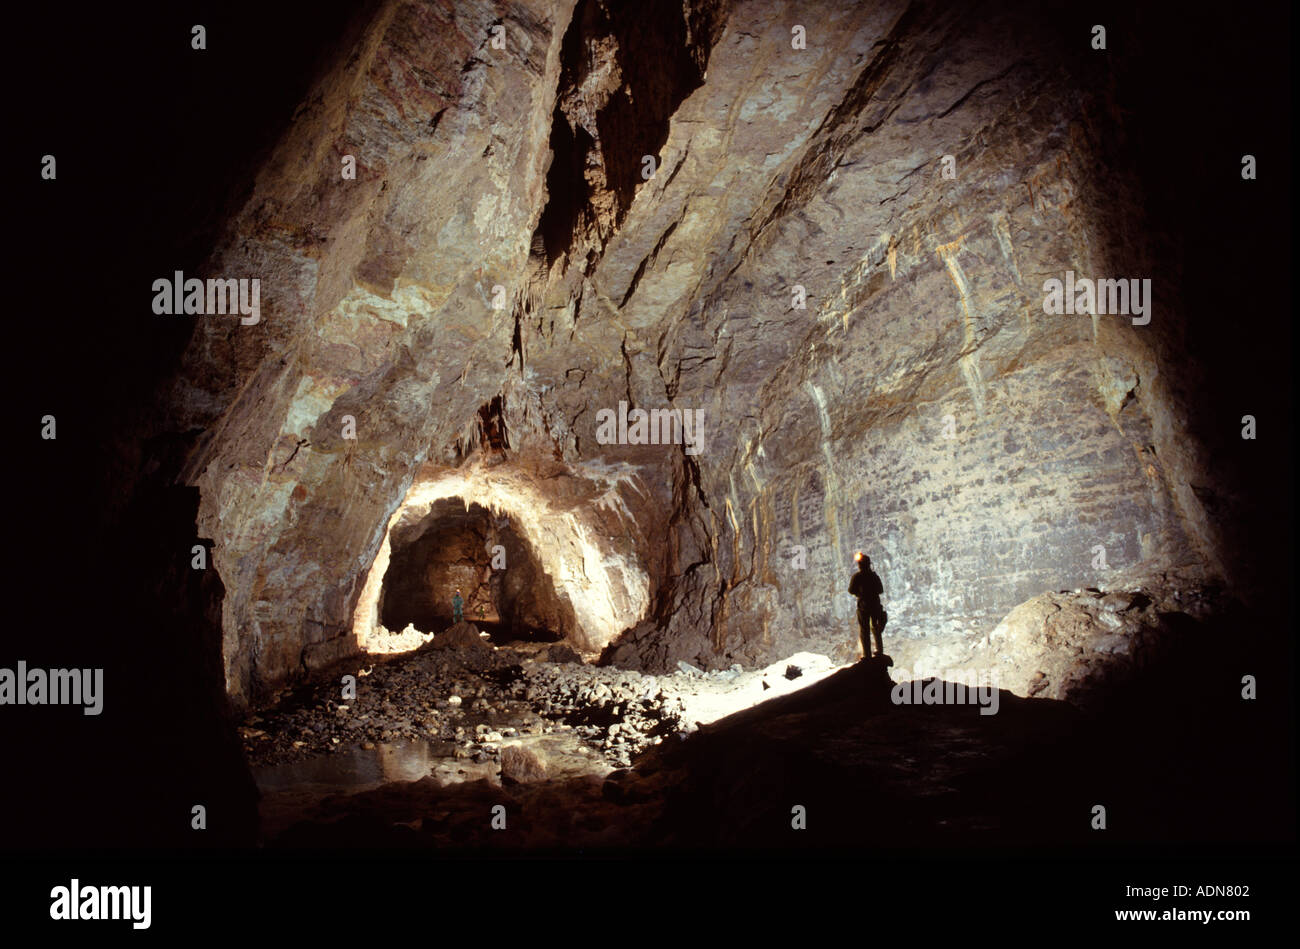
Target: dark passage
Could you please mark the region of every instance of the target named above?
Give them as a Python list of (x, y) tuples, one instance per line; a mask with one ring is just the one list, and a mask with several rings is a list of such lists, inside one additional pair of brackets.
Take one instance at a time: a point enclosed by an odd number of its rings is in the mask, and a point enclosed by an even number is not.
[(379, 605), (380, 620), (388, 630), (399, 631), (411, 625), (422, 632), (441, 632), (453, 623), (453, 598), (458, 590), (463, 600), (463, 618), (490, 633), (494, 641), (556, 641), (576, 628), (572, 606), (555, 589), (529, 543), (514, 527), (508, 515), (498, 515), (475, 503), (467, 507), (461, 499), (450, 498), (435, 503), (427, 516), (417, 522), (393, 528), (391, 562), (385, 577)]

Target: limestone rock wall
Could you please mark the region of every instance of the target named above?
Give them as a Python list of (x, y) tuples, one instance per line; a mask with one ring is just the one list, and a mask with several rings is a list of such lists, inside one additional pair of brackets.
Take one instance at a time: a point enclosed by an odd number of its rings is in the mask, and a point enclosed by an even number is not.
[[(562, 38), (570, 13), (565, 5), (546, 2), (507, 5), (394, 2), (383, 5), (357, 45), (341, 52), (336, 67), (303, 105), (209, 265), (213, 273), (262, 279), (263, 318), (255, 327), (214, 319), (201, 323), (175, 387), (173, 425), (205, 429), (185, 474), (203, 492), (198, 531), (215, 542), (214, 563), (226, 585), (223, 620), (228, 690), (238, 699), (250, 699), (262, 685), (356, 649), (349, 635), (352, 607), (391, 515), (433, 445), (447, 445), (499, 388), (514, 328), (510, 308), (492, 309), (492, 289), (523, 270), (540, 205)], [(508, 30), (510, 53), (491, 60), (493, 25)], [(356, 180), (342, 178), (343, 158), (356, 158)], [(355, 420), (356, 440), (343, 438), (347, 415)]]
[[(1224, 573), (1223, 539), (1202, 500), (1216, 479), (1195, 432), (1179, 322), (1180, 276), (1139, 237), (1146, 223), (1103, 67), (1086, 60), (1088, 45), (1027, 4), (703, 2), (652, 5), (651, 13), (597, 0), (524, 0), (501, 4), (390, 0), (302, 106), (210, 262), (214, 273), (263, 278), (263, 322), (203, 321), (172, 390), (170, 426), (199, 435), (183, 477), (202, 491), (199, 522), (226, 590), (222, 617), (227, 688), (237, 700), (360, 647), (355, 618), (375, 608), (363, 592), (391, 518), (427, 464), (456, 479), (463, 468), (557, 494), (570, 530), (526, 537), (534, 548), (571, 535), (581, 550), (557, 557), (557, 586), (581, 591), (592, 568), (602, 608), (575, 607), (578, 645), (641, 668), (760, 662), (803, 649), (850, 657), (857, 641), (847, 589), (855, 548), (869, 551), (883, 580), (897, 651), (963, 658), (1013, 606), (1051, 589), (1124, 582), (1174, 567), (1208, 578)], [(1153, 278), (1152, 320), (1043, 313), (1043, 281), (1071, 270), (1088, 277)], [(608, 444), (600, 420), (619, 406), (700, 413), (698, 444)], [(496, 400), (505, 442), (485, 436), (480, 409)], [(357, 180), (340, 178), (342, 156), (356, 157)], [(493, 27), (504, 26), (505, 50), (492, 47)]]

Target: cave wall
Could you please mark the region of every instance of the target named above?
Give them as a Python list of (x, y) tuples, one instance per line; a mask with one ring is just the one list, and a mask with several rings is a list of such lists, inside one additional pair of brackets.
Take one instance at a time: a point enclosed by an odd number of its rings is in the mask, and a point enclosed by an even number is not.
[[(739, 4), (709, 62), (710, 78), (677, 111), (664, 151), (671, 184), (643, 190), (585, 286), (619, 305), (629, 392), (701, 409), (710, 421), (708, 451), (685, 461), (700, 489), (682, 491), (680, 547), (654, 618), (612, 654), (616, 661), (669, 669), (677, 658), (719, 666), (813, 647), (847, 659), (857, 649), (852, 599), (846, 593), (855, 548), (870, 551), (885, 582), (896, 650), (907, 657), (910, 639), (937, 659), (957, 656), (1015, 605), (1046, 589), (1133, 581), (1176, 566), (1218, 573), (1220, 538), (1191, 484), (1213, 482), (1213, 471), (1185, 419), (1192, 418), (1177, 276), (1141, 243), (1142, 205), (1104, 87), (1085, 93), (1087, 44), (1076, 49), (1015, 5), (876, 5), (870, 10), (800, 9), (800, 19), (824, 25), (807, 57), (788, 53), (789, 14), (774, 4)], [(1153, 321), (1140, 327), (1123, 316), (1049, 316), (1043, 312), (1043, 281), (1069, 270), (1092, 276), (1154, 277)], [(806, 289), (806, 310), (791, 306), (796, 283)], [(956, 178), (943, 177), (943, 155), (955, 158)]]
[[(576, 525), (567, 534), (535, 522), (528, 542), (575, 546), (555, 570), (557, 590), (580, 588), (590, 567), (602, 572), (601, 610), (574, 603), (580, 646), (598, 650), (629, 626), (608, 657), (647, 668), (769, 660), (798, 648), (850, 657), (856, 639), (847, 587), (855, 548), (875, 559), (900, 648), (957, 656), (1017, 604), (1047, 589), (1131, 580), (1177, 567), (1211, 577), (1225, 572), (1224, 541), (1204, 499), (1227, 503), (1195, 429), (1195, 381), (1179, 326), (1180, 280), (1167, 255), (1144, 244), (1141, 190), (1128, 163), (1109, 66), (1088, 47), (1088, 26), (1030, 4), (687, 2), (645, 19), (619, 4), (532, 1), (496, 4), (389, 1), (301, 107), (209, 264), (215, 272), (263, 277), (262, 323), (201, 321), (171, 394), (176, 431), (202, 430), (184, 474), (202, 493), (199, 521), (225, 588), (222, 617), (227, 687), (237, 701), (364, 645), (371, 567), (386, 558), (387, 526), (431, 464), (446, 478), (499, 465)], [(1153, 319), (1045, 315), (1042, 281), (1070, 270), (1089, 277), (1153, 277)], [(597, 414), (620, 404), (702, 412), (705, 436), (699, 446), (601, 443)], [(484, 443), (480, 409), (496, 399), (509, 448)], [(345, 154), (357, 157), (357, 180), (339, 179)], [(495, 24), (506, 26), (507, 50), (490, 47)], [(806, 49), (791, 46), (796, 24), (806, 31)]]
[[(278, 680), (357, 650), (350, 633), (353, 606), (388, 522), (432, 446), (449, 447), (500, 387), (514, 329), (511, 309), (493, 310), (493, 286), (522, 269), (540, 207), (561, 40), (570, 9), (563, 3), (473, 4), (384, 3), (358, 42), (340, 50), (335, 65), (302, 105), (208, 263), (210, 274), (261, 277), (262, 315), (256, 326), (218, 318), (200, 321), (170, 395), (175, 429), (204, 431), (182, 477), (202, 490), (198, 532), (214, 541), (214, 565), (226, 586), (223, 620), (227, 688), (238, 703), (254, 700)], [(509, 54), (491, 58), (491, 26), (504, 24), (512, 41)], [(356, 159), (356, 180), (342, 178), (344, 155)], [(344, 438), (347, 415), (355, 420), (355, 439)]]
[[(1209, 578), (1224, 574), (1223, 539), (1203, 500), (1221, 486), (1194, 428), (1198, 370), (1184, 343), (1180, 272), (1137, 236), (1160, 223), (1146, 220), (1108, 67), (1082, 42), (1015, 4), (800, 6), (798, 20), (819, 24), (806, 56), (789, 52), (792, 12), (775, 4), (736, 4), (710, 59), (707, 80), (678, 109), (662, 152), (665, 171), (642, 191), (577, 293), (579, 320), (617, 310), (631, 401), (702, 409), (709, 423), (707, 451), (681, 461), (674, 555), (653, 616), (610, 654), (614, 661), (668, 670), (678, 658), (709, 665), (760, 661), (808, 647), (850, 659), (858, 639), (847, 589), (855, 548), (870, 551), (885, 582), (894, 650), (915, 665), (957, 660), (1013, 606), (1048, 589), (1138, 582), (1178, 567)], [(1152, 321), (1140, 326), (1124, 316), (1046, 315), (1042, 282), (1068, 270), (1084, 277), (1153, 277)], [(806, 289), (806, 310), (791, 306), (796, 283)], [(544, 329), (530, 344), (534, 353), (555, 337)], [(956, 178), (943, 176), (943, 155), (955, 159)]]
[(501, 531), (499, 541), (504, 550), (506, 568), (497, 572), (497, 599), (502, 620), (515, 638), (526, 639), (539, 635), (547, 639), (554, 633), (561, 638), (573, 639), (578, 631), (574, 608), (568, 598), (557, 590), (552, 579), (540, 562), (528, 539), (513, 530)]

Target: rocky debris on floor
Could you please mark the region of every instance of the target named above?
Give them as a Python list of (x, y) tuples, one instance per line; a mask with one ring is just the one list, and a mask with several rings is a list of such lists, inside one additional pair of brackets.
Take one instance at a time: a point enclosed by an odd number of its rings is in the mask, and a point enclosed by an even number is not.
[[(827, 657), (802, 652), (763, 669), (746, 671), (740, 666), (707, 672), (690, 665), (669, 675), (653, 676), (630, 670), (584, 664), (571, 646), (555, 642), (542, 651), (490, 646), (471, 623), (462, 623), (438, 634), (430, 644), (413, 653), (380, 660), (353, 661), (300, 688), (282, 693), (278, 703), (243, 722), (240, 733), (250, 762), (257, 766), (386, 742), (418, 740), (439, 744), (445, 757), (477, 762), (505, 760), (503, 747), (538, 735), (570, 735), (581, 744), (595, 766), (627, 768), (638, 755), (674, 736), (691, 734), (700, 726), (760, 701), (813, 683), (836, 667)], [(355, 697), (342, 698), (341, 677), (356, 675)], [(801, 670), (796, 681), (788, 675), (791, 667)]]
[(663, 689), (657, 679), (638, 672), (602, 667), (534, 663), (523, 666), (521, 679), (513, 685), (514, 692), (544, 716), (560, 720), (604, 753), (609, 760), (626, 767), (635, 755), (681, 729), (685, 704), (681, 698)]
[[(411, 847), (430, 852), (618, 847), (832, 848), (859, 855), (874, 848), (933, 848), (937, 853), (961, 845), (1082, 845), (1093, 832), (1070, 796), (1043, 793), (1043, 788), (1089, 788), (1139, 815), (1119, 830), (1134, 839), (1185, 840), (1224, 799), (1218, 776), (1245, 761), (1270, 761), (1265, 754), (1242, 755), (1242, 736), (1251, 741), (1254, 709), (1215, 684), (1226, 657), (1201, 650), (1173, 671), (1163, 661), (1143, 671), (1124, 703), (1092, 716), (1065, 702), (1026, 699), (1002, 692), (995, 716), (967, 703), (903, 704), (895, 703), (886, 655), (836, 670), (827, 658), (801, 653), (761, 670), (742, 671), (733, 683), (715, 683), (681, 674), (651, 679), (615, 671), (535, 665), (509, 681), (546, 695), (568, 695), (568, 684), (612, 700), (636, 686), (681, 699), (691, 715), (707, 700), (722, 703), (754, 691), (771, 699), (712, 723), (689, 741), (667, 740), (638, 757), (633, 767), (614, 768), (574, 753), (577, 728), (533, 740), (504, 737), (499, 767), (450, 764), (418, 780), (392, 780), (353, 794), (328, 794), (306, 804), (285, 798), (269, 820), (263, 797), (263, 826), (268, 847)], [(1243, 840), (1277, 818), (1247, 805), (1267, 782), (1263, 766), (1225, 810), (1231, 831)], [(1106, 593), (1092, 591), (1093, 611), (1123, 614), (1146, 609), (1134, 595), (1126, 608), (1106, 610)], [(807, 828), (791, 833), (793, 808), (807, 806)], [(509, 826), (497, 829), (487, 817), (500, 804)], [(546, 777), (537, 776), (529, 753), (546, 763)], [(782, 675), (789, 664), (805, 671), (796, 681)], [(1184, 720), (1198, 726), (1182, 733), (1171, 725)], [(1243, 654), (1228, 651), (1226, 662), (1236, 667)], [(1237, 728), (1219, 730), (1225, 712)], [(1134, 722), (1153, 722), (1156, 731), (1134, 728)], [(1257, 750), (1275, 739), (1255, 735)], [(1121, 608), (1128, 592), (1109, 601)]]
[(409, 624), (399, 632), (384, 629), (380, 627), (379, 631), (383, 639), (383, 652), (399, 652), (416, 649), (432, 641), (434, 637), (432, 633), (425, 633), (418, 629), (413, 624)]
[(557, 643), (549, 645), (540, 658), (544, 661), (563, 664), (581, 664), (583, 660), (580, 654), (566, 643)]
[[(656, 687), (656, 679), (636, 673), (584, 665), (570, 646), (558, 651), (553, 644), (546, 654), (563, 656), (565, 662), (529, 661), (510, 648), (487, 646), (471, 623), (448, 630), (419, 652), (375, 664), (367, 677), (349, 666), (326, 679), (281, 694), (277, 704), (248, 719), (239, 730), (251, 763), (261, 765), (308, 755), (336, 752), (340, 747), (404, 740), (452, 743), (447, 755), (476, 760), (499, 755), (501, 742), (514, 737), (571, 732), (612, 764), (627, 767), (633, 756), (681, 728), (682, 700)], [(356, 696), (342, 699), (341, 675), (356, 675)]]
[(454, 625), (445, 631), (435, 636), (433, 640), (433, 648), (441, 650), (462, 647), (483, 647), (491, 650), (491, 645), (485, 644), (486, 635), (471, 623), (463, 621)]

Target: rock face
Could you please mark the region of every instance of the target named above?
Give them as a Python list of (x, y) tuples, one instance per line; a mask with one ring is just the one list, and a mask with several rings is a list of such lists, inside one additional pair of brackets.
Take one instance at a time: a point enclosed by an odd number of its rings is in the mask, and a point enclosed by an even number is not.
[[(1235, 561), (1224, 529), (1236, 501), (1196, 425), (1198, 380), (1181, 327), (1182, 277), (1162, 248), (1146, 245), (1141, 187), (1106, 62), (1030, 6), (729, 2), (609, 4), (594, 0), (519, 0), (506, 4), (391, 0), (378, 5), (301, 106), (209, 261), (211, 275), (261, 278), (261, 322), (202, 317), (168, 395), (167, 427), (190, 446), (182, 477), (202, 494), (198, 523), (224, 587), (221, 616), (226, 687), (237, 704), (256, 703), (284, 680), (363, 649), (380, 621), (382, 577), (400, 533), (449, 497), (508, 517), (536, 554), (536, 611), (583, 654), (650, 672), (760, 664), (803, 650), (849, 658), (858, 640), (848, 588), (854, 549), (868, 550), (884, 583), (894, 654), (964, 662), (1013, 606), (1062, 587), (1130, 588), (1175, 567), (1197, 583), (1229, 578)], [(1151, 278), (1148, 315), (1046, 314), (1045, 279)], [(671, 410), (649, 434), (635, 412)]]
[(1173, 654), (1198, 650), (1206, 656), (1221, 652), (1226, 644), (1215, 642), (1197, 622), (1228, 616), (1232, 609), (1221, 590), (1201, 586), (1184, 576), (1161, 576), (1143, 588), (1105, 592), (1094, 589), (1041, 594), (1016, 607), (981, 641), (972, 645), (973, 659), (948, 671), (974, 673), (970, 681), (989, 682), (1020, 695), (1063, 700), (1084, 708), (1101, 704), (1109, 691), (1136, 679), (1142, 671), (1160, 665)]

